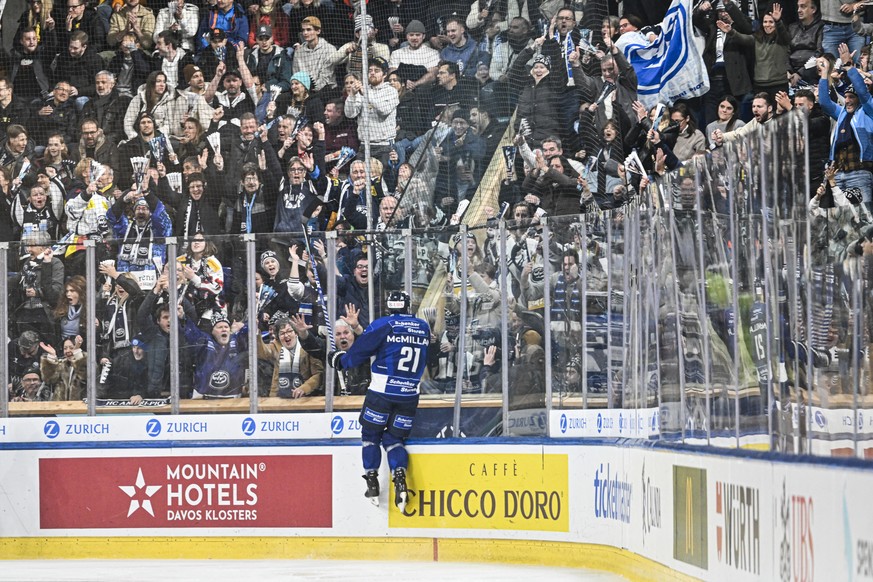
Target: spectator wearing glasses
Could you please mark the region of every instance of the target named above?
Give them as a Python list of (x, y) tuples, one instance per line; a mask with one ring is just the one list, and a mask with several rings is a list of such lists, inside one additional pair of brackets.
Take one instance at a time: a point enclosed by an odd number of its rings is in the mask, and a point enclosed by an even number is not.
[(354, 305), (358, 314), (358, 321), (361, 327), (365, 329), (373, 317), (370, 307), (368, 295), (369, 267), (369, 261), (365, 254), (356, 259), (352, 276), (347, 275), (337, 276), (337, 292), (339, 305), (346, 306), (344, 314), (350, 314), (348, 304)]
[(52, 400), (52, 392), (49, 386), (42, 381), (41, 373), (39, 368), (35, 367), (26, 371), (25, 375), (21, 378), (20, 387), (11, 397), (11, 401), (16, 402), (45, 401)]
[(56, 133), (63, 135), (66, 143), (74, 143), (75, 129), (77, 118), (77, 114), (74, 102), (70, 99), (72, 89), (69, 83), (62, 81), (55, 85), (51, 99), (46, 103), (37, 102), (32, 118), (32, 123), (34, 138), (37, 143), (46, 143), (49, 136)]
[(87, 34), (92, 48), (97, 52), (103, 51), (106, 46), (106, 32), (96, 12), (87, 6), (86, 0), (67, 0), (67, 13), (64, 25), (59, 32), (58, 37), (59, 46), (68, 46), (72, 34), (77, 31), (81, 31)]

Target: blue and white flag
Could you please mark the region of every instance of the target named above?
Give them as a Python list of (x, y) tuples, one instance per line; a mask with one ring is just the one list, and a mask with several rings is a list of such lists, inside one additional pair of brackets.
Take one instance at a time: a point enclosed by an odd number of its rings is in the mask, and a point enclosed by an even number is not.
[(702, 41), (696, 39), (692, 22), (692, 0), (674, 0), (660, 26), (660, 33), (656, 35), (645, 30), (625, 33), (615, 42), (637, 74), (639, 100), (649, 109), (659, 102), (671, 105), (676, 101), (705, 94), (709, 89), (709, 78), (702, 56)]

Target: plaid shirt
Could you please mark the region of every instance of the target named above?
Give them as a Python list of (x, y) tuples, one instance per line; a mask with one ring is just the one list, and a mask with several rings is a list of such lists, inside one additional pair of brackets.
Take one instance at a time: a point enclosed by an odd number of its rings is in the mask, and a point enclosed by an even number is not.
[(860, 148), (857, 142), (853, 139), (835, 152), (835, 160), (837, 168), (843, 172), (848, 172), (860, 170), (873, 170), (873, 163), (862, 161)]

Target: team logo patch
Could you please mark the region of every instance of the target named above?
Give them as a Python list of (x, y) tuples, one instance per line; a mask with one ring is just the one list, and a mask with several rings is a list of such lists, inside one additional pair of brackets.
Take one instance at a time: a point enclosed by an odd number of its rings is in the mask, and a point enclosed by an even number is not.
[(228, 388), (230, 383), (230, 376), (227, 371), (221, 370), (212, 373), (209, 383), (210, 387), (219, 390), (223, 390)]
[(396, 415), (394, 419), (393, 426), (396, 428), (403, 430), (411, 430), (413, 421), (412, 417), (401, 415)]
[(364, 420), (376, 425), (385, 425), (388, 419), (388, 415), (384, 413), (380, 413), (373, 410), (369, 408), (365, 408), (363, 412), (363, 416)]

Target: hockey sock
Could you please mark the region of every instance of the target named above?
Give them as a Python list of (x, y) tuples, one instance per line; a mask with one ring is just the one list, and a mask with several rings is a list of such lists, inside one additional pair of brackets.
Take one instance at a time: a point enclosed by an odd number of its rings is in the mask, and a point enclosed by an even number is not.
[(383, 444), (386, 450), (389, 466), (392, 472), (399, 467), (408, 468), (408, 453), (404, 445), (403, 440), (389, 433), (385, 433), (383, 440)]

